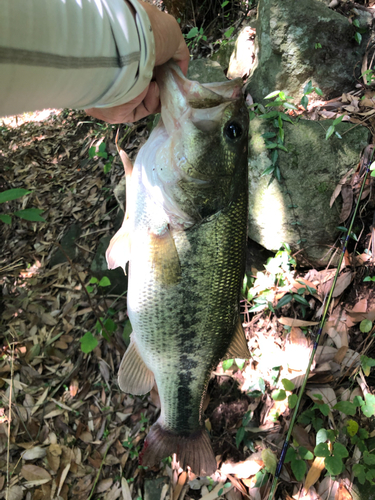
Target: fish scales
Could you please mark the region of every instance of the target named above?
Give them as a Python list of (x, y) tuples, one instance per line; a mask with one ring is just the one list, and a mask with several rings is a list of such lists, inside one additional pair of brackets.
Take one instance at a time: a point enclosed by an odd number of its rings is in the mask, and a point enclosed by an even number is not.
[[(150, 390), (155, 379), (161, 403), (161, 414), (145, 441), (142, 463), (152, 465), (175, 452), (183, 467), (189, 466), (197, 474), (214, 472), (217, 464), (203, 424), (202, 411), (204, 398), (211, 372), (227, 352), (238, 330), (240, 290), (245, 266), (247, 220), (247, 138), (248, 115), (239, 91), (241, 86), (239, 82), (217, 87), (206, 88), (188, 81), (175, 67), (168, 65), (159, 76), (162, 106), (162, 120), (138, 155), (127, 190), (127, 215), (122, 228), (111, 243), (106, 256), (110, 267), (124, 264), (124, 240), (130, 239), (129, 263), (128, 312), (133, 330), (131, 344), (122, 361), (119, 376), (120, 387), (131, 393), (141, 394)], [(231, 138), (233, 130), (228, 132), (228, 124), (236, 128), (238, 137)], [(181, 125), (175, 121), (179, 109), (180, 115)], [(175, 136), (179, 134), (179, 126), (183, 130), (178, 141)], [(209, 108), (203, 107), (209, 95)], [(110, 256), (121, 255), (120, 260)]]

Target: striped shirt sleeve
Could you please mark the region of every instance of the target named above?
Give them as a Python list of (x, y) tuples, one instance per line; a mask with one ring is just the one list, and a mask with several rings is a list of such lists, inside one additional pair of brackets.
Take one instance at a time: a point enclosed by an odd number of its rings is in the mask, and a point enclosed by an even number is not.
[(28, 111), (49, 108), (73, 108), (112, 107), (128, 102), (139, 95), (151, 81), (155, 58), (154, 40), (147, 14), (138, 0), (128, 0), (135, 10), (135, 15), (124, 0), (0, 0), (0, 117)]

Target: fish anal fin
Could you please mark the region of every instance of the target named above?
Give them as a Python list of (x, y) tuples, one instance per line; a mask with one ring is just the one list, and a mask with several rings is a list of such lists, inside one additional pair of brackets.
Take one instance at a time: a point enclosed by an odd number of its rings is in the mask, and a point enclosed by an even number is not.
[(163, 428), (157, 421), (151, 428), (146, 438), (143, 450), (140, 454), (139, 459), (140, 464), (146, 466), (151, 466), (156, 465), (164, 458), (176, 454), (176, 458), (182, 468), (185, 469), (189, 466), (194, 474), (201, 476), (211, 476), (217, 469), (217, 465), (208, 434), (204, 429), (200, 429), (188, 436), (183, 436)]
[(144, 395), (151, 391), (154, 384), (154, 374), (149, 370), (139, 354), (135, 341), (131, 340), (130, 344), (124, 355), (119, 368), (118, 379), (119, 387), (123, 392), (134, 395)]
[(173, 285), (178, 283), (181, 278), (181, 267), (179, 258), (174, 239), (168, 227), (161, 235), (152, 233), (150, 233), (150, 247), (152, 264), (156, 277), (157, 281), (165, 285)]
[(244, 359), (249, 359), (251, 356), (248, 348), (247, 341), (240, 319), (239, 319), (232, 339), (231, 343), (225, 356), (223, 359), (231, 359), (235, 358)]
[(119, 129), (118, 128), (116, 135), (115, 141), (116, 147), (122, 161), (124, 167), (125, 173), (127, 180), (131, 176), (133, 168), (133, 165), (129, 157), (125, 151), (118, 144)]
[(129, 260), (130, 256), (130, 247), (129, 222), (129, 218), (125, 215), (124, 221), (122, 226), (120, 229), (112, 238), (106, 252), (106, 256), (107, 264), (109, 269), (114, 269), (118, 267), (122, 267), (125, 273), (125, 268), (126, 264)]

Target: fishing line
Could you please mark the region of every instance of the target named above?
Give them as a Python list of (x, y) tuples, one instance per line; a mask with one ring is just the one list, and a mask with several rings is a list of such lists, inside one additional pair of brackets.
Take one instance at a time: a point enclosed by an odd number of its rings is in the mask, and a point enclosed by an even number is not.
[(343, 247), (333, 282), (327, 299), (325, 305), (323, 314), (316, 335), (310, 358), (306, 371), (304, 379), (299, 392), (298, 398), (283, 447), (281, 453), (276, 469), (268, 500), (273, 500), (276, 489), (278, 484), (278, 480), (284, 463), (290, 439), (297, 415), (298, 411), (314, 359), (321, 335), (323, 329), (335, 286), (340, 272), (341, 266), (351, 233), (354, 222), (359, 206), (367, 178), (370, 171), (370, 167), (374, 153), (375, 148), (373, 148), (371, 155), (366, 167), (366, 171), (362, 183), (360, 191), (353, 215), (343, 243)]

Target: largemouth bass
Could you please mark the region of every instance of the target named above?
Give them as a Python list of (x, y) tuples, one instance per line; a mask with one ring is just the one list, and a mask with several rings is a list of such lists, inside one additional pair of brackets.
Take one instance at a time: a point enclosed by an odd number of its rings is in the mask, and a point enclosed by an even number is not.
[(138, 155), (133, 168), (126, 166), (126, 213), (122, 228), (114, 236), (107, 251), (108, 268), (124, 267), (129, 260), (128, 295), (128, 313), (133, 329), (130, 344), (120, 365), (119, 386), (124, 392), (137, 395), (147, 394), (156, 382), (161, 404), (161, 415), (148, 433), (142, 455), (142, 465), (153, 465), (175, 452), (182, 468), (190, 467), (195, 474), (212, 474), (218, 466), (202, 418), (202, 406), (211, 372), (224, 356), (246, 358), (249, 354), (239, 315), (240, 290), (244, 272), (247, 226), (247, 168), (248, 114), (242, 95), (242, 80), (204, 85), (186, 79), (178, 67), (169, 62), (158, 70), (157, 77), (161, 95), (161, 119)]

